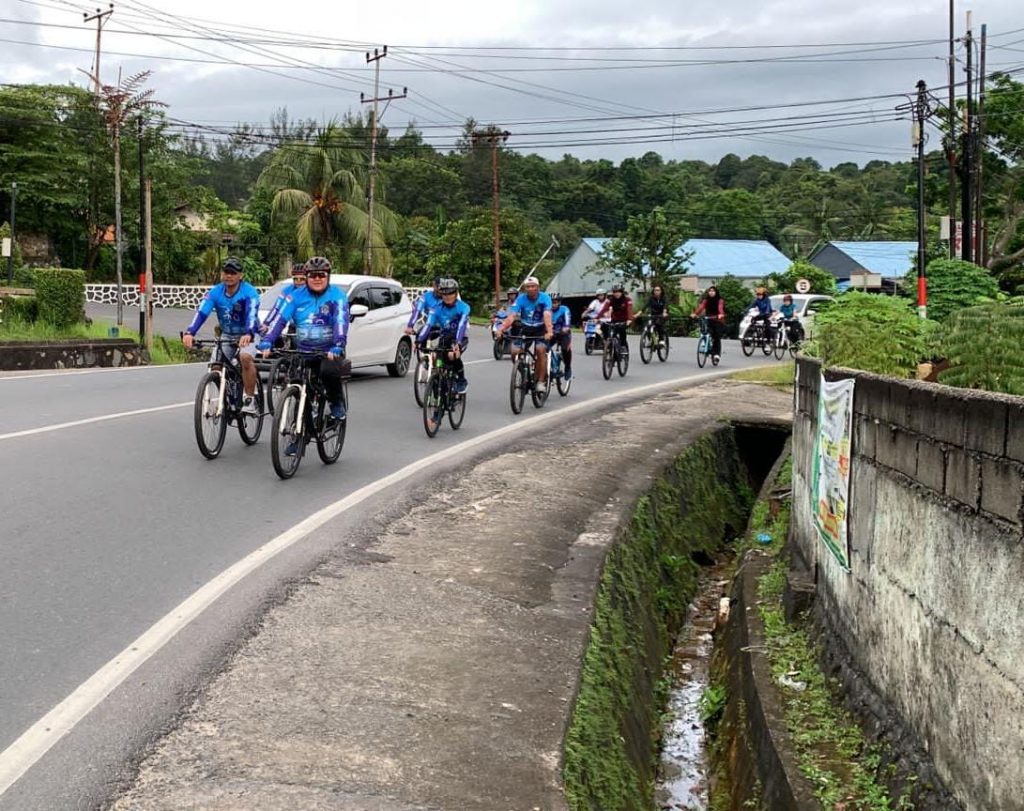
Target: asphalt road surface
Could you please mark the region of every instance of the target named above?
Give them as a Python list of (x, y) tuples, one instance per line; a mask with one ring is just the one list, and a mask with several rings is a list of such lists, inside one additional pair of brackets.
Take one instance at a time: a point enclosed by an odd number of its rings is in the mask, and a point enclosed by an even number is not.
[[(333, 468), (321, 465), (315, 453), (306, 456), (295, 479), (282, 483), (272, 471), (269, 449), (269, 419), (259, 444), (246, 448), (231, 427), (221, 457), (211, 462), (200, 457), (192, 431), (192, 402), (203, 365), (54, 373), (0, 378), (0, 652), (0, 809), (89, 807), (127, 775), (131, 760), (219, 665), (288, 570), (266, 566), (242, 582), (164, 644), (155, 644), (156, 655), (114, 691), (90, 680), (161, 618), (233, 564), (317, 511), (419, 459), (501, 427), (588, 400), (641, 386), (697, 374), (694, 340), (676, 339), (668, 362), (642, 366), (635, 344), (628, 376), (602, 379), (599, 356), (586, 357), (577, 344), (574, 384), (567, 399), (553, 393), (541, 413), (527, 400), (522, 416), (513, 416), (508, 403), (509, 362), (494, 362), (485, 330), (473, 327), (467, 370), (470, 386), (464, 426), (456, 433), (445, 424), (434, 441), (426, 437), (412, 396), (411, 377), (391, 380), (383, 370), (357, 374), (349, 386), (350, 420), (343, 456)], [(88, 702), (82, 718), (39, 721), (72, 694), (87, 688)], [(720, 371), (768, 363), (761, 355), (746, 360), (735, 342), (727, 342)], [(30, 757), (24, 753), (62, 723), (55, 744)], [(295, 546), (313, 557), (323, 540), (315, 533)]]

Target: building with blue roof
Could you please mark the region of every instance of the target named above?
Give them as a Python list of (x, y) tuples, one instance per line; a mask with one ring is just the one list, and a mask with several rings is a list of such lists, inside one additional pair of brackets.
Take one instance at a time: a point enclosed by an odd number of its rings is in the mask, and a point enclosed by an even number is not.
[(918, 248), (917, 242), (907, 241), (862, 241), (858, 242), (832, 241), (818, 248), (809, 258), (810, 263), (830, 273), (840, 282), (849, 281), (852, 276), (866, 273), (879, 274), (882, 278), (883, 286), (889, 286), (901, 280), (912, 267)]
[[(692, 252), (686, 278), (700, 290), (718, 282), (724, 276), (731, 275), (744, 280), (750, 287), (769, 273), (787, 271), (792, 261), (765, 240), (692, 239), (681, 245), (680, 252)], [(599, 287), (607, 288), (621, 277), (615, 270), (595, 270), (596, 266), (607, 238), (583, 238), (545, 288), (550, 292), (559, 292), (566, 299), (591, 298)]]

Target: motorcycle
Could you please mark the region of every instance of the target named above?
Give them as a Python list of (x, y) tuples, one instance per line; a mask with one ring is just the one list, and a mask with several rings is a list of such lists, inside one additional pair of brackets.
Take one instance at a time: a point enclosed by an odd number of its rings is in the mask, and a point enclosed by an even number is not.
[(500, 361), (506, 354), (510, 354), (511, 348), (511, 339), (507, 334), (498, 339), (497, 334), (498, 327), (502, 324), (507, 317), (508, 312), (503, 308), (494, 312), (492, 316), (490, 328), (493, 350), (494, 359)]
[(604, 339), (599, 327), (599, 323), (594, 318), (584, 318), (584, 337), (585, 335), (584, 350), (586, 355), (591, 355), (596, 351), (603, 351), (604, 345)]

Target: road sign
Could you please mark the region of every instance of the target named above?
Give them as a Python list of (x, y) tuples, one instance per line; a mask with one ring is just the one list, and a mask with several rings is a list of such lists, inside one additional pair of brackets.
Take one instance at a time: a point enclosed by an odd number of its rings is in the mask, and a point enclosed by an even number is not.
[(799, 278), (795, 284), (795, 288), (798, 293), (805, 294), (811, 289), (811, 285), (810, 281), (805, 278)]
[(2, 238), (2, 248), (0, 248), (0, 256), (5, 257), (5, 258), (11, 256), (11, 238)]

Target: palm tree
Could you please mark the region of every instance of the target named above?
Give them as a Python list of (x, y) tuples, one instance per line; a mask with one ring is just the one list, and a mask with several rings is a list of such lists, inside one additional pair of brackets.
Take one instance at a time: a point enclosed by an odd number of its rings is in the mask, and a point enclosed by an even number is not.
[[(288, 142), (279, 147), (257, 182), (273, 193), (271, 216), (294, 220), (297, 255), (300, 260), (318, 254), (331, 253), (349, 255), (360, 250), (366, 242), (370, 229), (365, 188), (367, 174), (364, 151), (350, 134), (333, 122), (313, 133), (307, 140)], [(396, 216), (384, 206), (375, 203), (371, 245), (372, 270), (383, 275), (391, 269), (391, 257), (386, 240), (396, 233)]]

